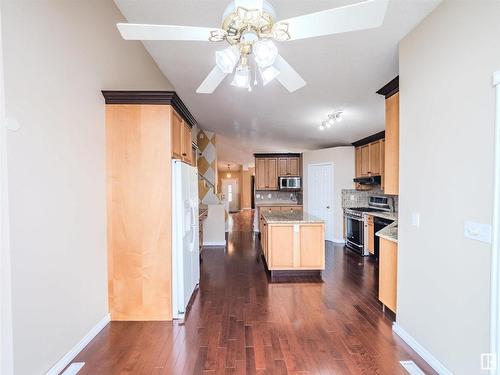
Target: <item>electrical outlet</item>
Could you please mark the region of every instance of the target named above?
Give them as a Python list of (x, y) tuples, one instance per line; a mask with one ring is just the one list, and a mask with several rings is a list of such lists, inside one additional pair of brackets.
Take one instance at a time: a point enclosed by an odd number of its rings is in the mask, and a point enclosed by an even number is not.
[(473, 222), (469, 221), (465, 221), (464, 226), (464, 234), (465, 238), (487, 243), (491, 243), (491, 233), (492, 229), (491, 225)]
[(355, 195), (351, 194), (353, 195), (350, 195), (350, 200), (353, 201), (355, 200)]

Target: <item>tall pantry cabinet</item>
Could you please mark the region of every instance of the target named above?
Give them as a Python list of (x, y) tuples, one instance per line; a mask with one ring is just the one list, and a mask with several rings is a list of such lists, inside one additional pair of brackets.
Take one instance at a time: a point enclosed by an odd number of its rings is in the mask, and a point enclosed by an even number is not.
[[(172, 320), (172, 216), (171, 187), (172, 183), (171, 160), (179, 157), (189, 163), (191, 152), (191, 126), (195, 124), (195, 120), (174, 92), (103, 91), (106, 104), (107, 207), (108, 283), (108, 303), (112, 321), (147, 321)], [(181, 139), (176, 139), (174, 126), (179, 126)], [(186, 150), (189, 136), (189, 154)]]

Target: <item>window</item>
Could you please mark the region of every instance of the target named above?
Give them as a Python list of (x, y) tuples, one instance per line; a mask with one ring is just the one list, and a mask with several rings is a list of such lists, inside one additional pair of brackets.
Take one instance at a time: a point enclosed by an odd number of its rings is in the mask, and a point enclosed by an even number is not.
[(228, 184), (227, 186), (228, 196), (228, 202), (232, 202), (233, 200), (232, 184)]

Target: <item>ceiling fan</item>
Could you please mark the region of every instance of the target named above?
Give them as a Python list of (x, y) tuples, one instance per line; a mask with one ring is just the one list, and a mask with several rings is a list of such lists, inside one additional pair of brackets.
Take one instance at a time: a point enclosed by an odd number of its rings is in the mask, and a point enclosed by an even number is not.
[(273, 7), (266, 0), (234, 0), (227, 7), (223, 15), (223, 20), (221, 28), (168, 25), (140, 24), (119, 23), (117, 26), (123, 38), (127, 40), (164, 40), (226, 42), (230, 45), (223, 50), (215, 52), (216, 65), (197, 89), (197, 93), (211, 94), (227, 75), (235, 73), (231, 85), (246, 88), (251, 92), (252, 82), (252, 66), (254, 75), (254, 85), (257, 84), (257, 70), (264, 86), (275, 78), (292, 93), (307, 84), (302, 77), (280, 56), (274, 41), (282, 42), (379, 27), (383, 22), (387, 6), (388, 0), (371, 0), (278, 21)]

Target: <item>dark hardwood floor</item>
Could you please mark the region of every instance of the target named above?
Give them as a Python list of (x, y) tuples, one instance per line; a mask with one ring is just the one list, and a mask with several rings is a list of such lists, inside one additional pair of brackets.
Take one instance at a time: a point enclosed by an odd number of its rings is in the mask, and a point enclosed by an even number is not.
[(362, 258), (338, 245), (327, 244), (327, 268), (323, 275), (324, 283), (269, 283), (259, 253), (258, 241), (251, 231), (252, 212), (247, 211), (233, 215), (233, 230), (230, 234), (227, 248), (205, 249), (199, 290), (184, 325), (174, 322), (111, 322), (72, 362), (86, 362), (79, 374), (349, 374), (407, 374), (398, 361), (413, 359), (426, 374), (435, 373), (425, 362), (391, 331), (392, 318), (383, 314), (376, 296), (377, 280), (377, 268), (373, 262)]

